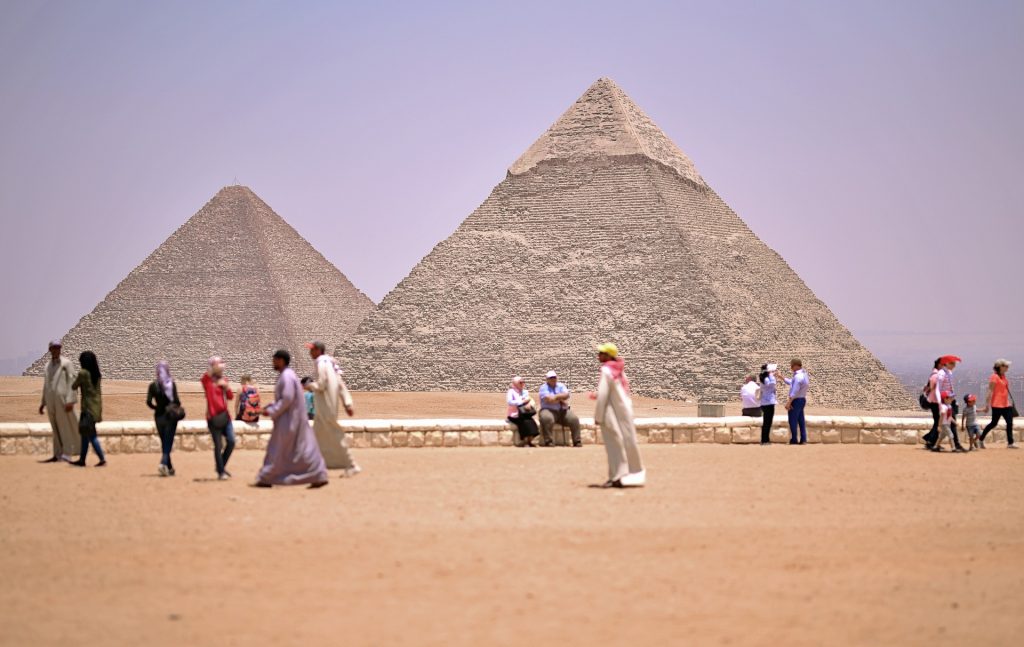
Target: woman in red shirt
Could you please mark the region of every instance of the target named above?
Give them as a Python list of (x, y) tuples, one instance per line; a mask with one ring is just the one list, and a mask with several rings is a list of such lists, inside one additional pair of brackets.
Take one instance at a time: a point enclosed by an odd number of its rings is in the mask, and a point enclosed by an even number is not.
[(992, 414), (992, 420), (984, 429), (980, 439), (980, 447), (985, 448), (984, 440), (989, 431), (996, 427), (1000, 418), (1006, 420), (1008, 448), (1017, 449), (1013, 436), (1013, 411), (1012, 400), (1010, 395), (1008, 378), (1006, 377), (1010, 364), (1009, 360), (999, 359), (994, 364), (994, 372), (989, 381), (988, 396), (986, 406), (980, 411), (985, 412), (991, 408)]

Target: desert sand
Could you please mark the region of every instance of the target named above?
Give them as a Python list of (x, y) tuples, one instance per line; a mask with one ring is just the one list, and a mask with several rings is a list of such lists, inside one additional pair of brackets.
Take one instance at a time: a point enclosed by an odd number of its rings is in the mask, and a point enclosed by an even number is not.
[(156, 479), (154, 455), (116, 455), (105, 469), (40, 464), (28, 456), (0, 457), (0, 645), (111, 645), (340, 644), (353, 645), (625, 645), (715, 644), (1006, 645), (1019, 640), (1024, 624), (1019, 608), (1024, 582), (1024, 523), (1015, 501), (1024, 481), (1024, 452), (991, 449), (965, 456), (939, 455), (904, 446), (835, 446), (777, 447), (697, 445), (643, 447), (650, 485), (640, 490), (597, 490), (586, 487), (604, 477), (602, 448), (360, 450), (365, 473), (318, 490), (246, 487), (263, 456), (241, 451), (232, 460), (233, 481), (211, 482), (212, 458), (204, 453), (177, 455), (178, 477)]
[[(503, 418), (505, 414), (505, 392), (445, 392), (354, 392), (357, 418)], [(46, 421), (38, 412), (42, 379), (31, 377), (0, 377), (0, 422)], [(148, 382), (124, 380), (103, 380), (104, 420), (149, 420), (153, 413), (144, 404)], [(636, 416), (641, 417), (697, 416), (697, 404), (662, 399), (636, 397), (634, 401)], [(205, 412), (205, 401), (199, 382), (179, 381), (178, 388), (189, 419), (201, 420)], [(813, 395), (806, 412), (810, 415), (846, 414), (850, 415), (921, 416), (928, 412), (887, 410), (855, 411), (814, 406)], [(593, 402), (582, 393), (577, 393), (572, 403), (578, 415), (588, 417), (593, 415)], [(738, 415), (742, 412), (738, 401), (725, 405), (727, 415)], [(273, 397), (273, 385), (259, 385), (264, 399)], [(528, 385), (532, 393), (536, 394), (537, 385)]]

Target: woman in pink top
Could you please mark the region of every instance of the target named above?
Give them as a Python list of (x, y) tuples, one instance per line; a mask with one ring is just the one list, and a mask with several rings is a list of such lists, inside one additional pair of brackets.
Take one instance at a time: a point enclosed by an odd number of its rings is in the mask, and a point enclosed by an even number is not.
[(994, 364), (994, 372), (989, 381), (988, 396), (986, 406), (980, 410), (985, 412), (991, 409), (993, 420), (984, 428), (979, 441), (981, 449), (985, 448), (984, 441), (987, 434), (997, 425), (1000, 417), (1006, 421), (1008, 448), (1016, 449), (1013, 436), (1013, 404), (1009, 389), (1009, 382), (1006, 376), (1010, 365), (1009, 360), (999, 359)]

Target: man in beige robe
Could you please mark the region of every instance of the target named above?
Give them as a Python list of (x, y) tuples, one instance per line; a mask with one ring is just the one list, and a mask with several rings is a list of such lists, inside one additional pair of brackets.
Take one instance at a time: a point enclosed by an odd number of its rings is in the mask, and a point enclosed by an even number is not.
[(48, 414), (53, 436), (53, 457), (42, 462), (57, 462), (61, 460), (70, 462), (71, 458), (80, 452), (80, 438), (78, 428), (78, 421), (74, 411), (74, 406), (77, 401), (76, 391), (72, 387), (76, 373), (70, 360), (61, 356), (62, 344), (58, 339), (49, 343), (51, 359), (46, 368), (39, 414), (43, 416), (44, 410)]
[(328, 469), (343, 469), (343, 477), (351, 477), (361, 472), (361, 468), (354, 462), (348, 449), (344, 434), (339, 422), (339, 401), (349, 417), (354, 414), (352, 399), (334, 358), (326, 354), (323, 342), (313, 342), (307, 345), (316, 366), (316, 372), (313, 381), (307, 384), (306, 388), (314, 393), (314, 432)]
[(646, 473), (642, 463), (636, 438), (633, 408), (628, 381), (624, 372), (624, 361), (619, 355), (617, 347), (611, 343), (598, 345), (598, 357), (601, 364), (600, 376), (596, 398), (594, 420), (601, 432), (608, 459), (608, 481), (598, 487), (639, 487), (645, 485)]

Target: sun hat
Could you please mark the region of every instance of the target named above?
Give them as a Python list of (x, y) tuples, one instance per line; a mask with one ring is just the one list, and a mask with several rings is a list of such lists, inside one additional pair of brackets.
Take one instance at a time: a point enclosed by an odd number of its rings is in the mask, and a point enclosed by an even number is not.
[(600, 353), (605, 353), (613, 358), (617, 358), (619, 352), (617, 347), (614, 343), (606, 342), (597, 346), (597, 351)]
[(940, 364), (945, 364), (951, 362), (956, 362), (958, 363), (963, 361), (959, 356), (953, 355), (945, 355), (940, 358)]
[(1004, 366), (1008, 368), (1011, 366), (1012, 362), (1006, 359), (1002, 358), (995, 360), (995, 365), (998, 366)]
[(766, 365), (766, 369), (765, 370), (769, 372), (773, 372), (777, 371), (778, 367), (778, 365), (773, 363), (770, 363)]
[(545, 376), (545, 379), (556, 378), (557, 378), (557, 374), (556, 371), (552, 370), (550, 372), (549, 370)]
[(48, 346), (49, 348), (58, 347), (62, 347), (62, 341), (59, 339), (55, 339), (50, 341)]

